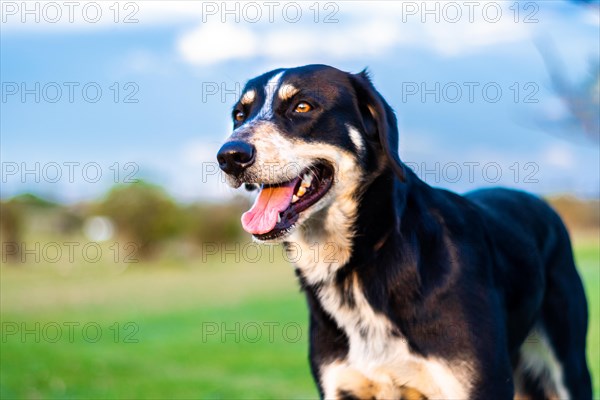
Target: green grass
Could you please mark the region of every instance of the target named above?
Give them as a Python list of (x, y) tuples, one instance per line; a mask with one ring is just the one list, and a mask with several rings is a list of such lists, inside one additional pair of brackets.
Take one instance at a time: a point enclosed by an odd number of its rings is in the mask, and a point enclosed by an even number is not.
[[(1, 345), (1, 398), (274, 398), (314, 398), (316, 394), (307, 365), (307, 315), (303, 297), (297, 288), (292, 268), (283, 261), (261, 264), (221, 264), (218, 259), (209, 263), (190, 265), (137, 265), (122, 272), (112, 265), (98, 265), (82, 267), (31, 265), (24, 269), (7, 266), (2, 269), (2, 311), (3, 335)], [(39, 344), (34, 334), (6, 333), (7, 323), (22, 332), (21, 323), (28, 329), (40, 332)], [(96, 328), (92, 326), (84, 333), (84, 325), (90, 323), (100, 327), (103, 336), (95, 342)], [(61, 326), (62, 338), (53, 343), (56, 330), (53, 323)], [(74, 338), (69, 337), (68, 322), (80, 322), (73, 328)]]
[(575, 251), (576, 264), (577, 264), (584, 283), (589, 309), (589, 319), (587, 343), (588, 360), (588, 364), (591, 369), (592, 377), (594, 388), (594, 399), (600, 399), (600, 248), (597, 237), (590, 240), (584, 241), (582, 243), (576, 242)]
[[(310, 375), (307, 359), (307, 314), (303, 296), (299, 292), (292, 268), (277, 256), (275, 262), (249, 264), (212, 260), (206, 263), (177, 262), (131, 266), (125, 269), (106, 261), (93, 265), (51, 264), (30, 264), (25, 267), (3, 266), (1, 280), (2, 339), (0, 343), (0, 398), (152, 398), (156, 399), (217, 398), (315, 398), (317, 394)], [(588, 342), (589, 360), (593, 372), (596, 397), (600, 395), (600, 283), (599, 250), (597, 242), (577, 246), (578, 264), (586, 286), (591, 318)], [(39, 344), (33, 334), (9, 333), (16, 325), (20, 332), (22, 323), (40, 333)], [(102, 337), (94, 342), (95, 328), (88, 328), (88, 341), (84, 336), (83, 327), (88, 322), (101, 327)], [(62, 326), (62, 336), (57, 342), (50, 342), (54, 335), (53, 323)], [(78, 322), (71, 339), (65, 323)], [(117, 323), (119, 335), (115, 337)]]

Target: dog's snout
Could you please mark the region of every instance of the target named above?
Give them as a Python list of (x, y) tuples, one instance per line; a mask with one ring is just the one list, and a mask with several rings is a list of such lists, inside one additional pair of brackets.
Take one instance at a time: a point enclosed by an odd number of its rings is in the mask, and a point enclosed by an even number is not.
[(219, 151), (217, 155), (219, 166), (225, 173), (236, 176), (240, 175), (243, 171), (254, 163), (255, 159), (255, 148), (253, 145), (243, 141), (232, 141), (224, 144)]

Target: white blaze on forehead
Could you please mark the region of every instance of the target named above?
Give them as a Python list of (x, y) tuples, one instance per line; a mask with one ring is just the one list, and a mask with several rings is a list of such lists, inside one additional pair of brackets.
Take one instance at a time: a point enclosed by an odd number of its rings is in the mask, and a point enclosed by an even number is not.
[(346, 124), (350, 138), (360, 155), (364, 152), (365, 146), (363, 139), (360, 133), (356, 128), (349, 124)]
[(250, 89), (242, 95), (240, 102), (245, 105), (250, 104), (254, 101), (256, 97), (256, 93), (254, 89)]
[(299, 92), (299, 89), (294, 86), (290, 84), (283, 84), (280, 88), (278, 94), (280, 99), (285, 100), (289, 99), (297, 93)]
[(272, 116), (273, 111), (272, 108), (273, 99), (280, 82), (281, 77), (285, 71), (283, 71), (270, 78), (265, 87), (265, 101), (260, 111), (257, 116), (257, 118), (263, 118)]

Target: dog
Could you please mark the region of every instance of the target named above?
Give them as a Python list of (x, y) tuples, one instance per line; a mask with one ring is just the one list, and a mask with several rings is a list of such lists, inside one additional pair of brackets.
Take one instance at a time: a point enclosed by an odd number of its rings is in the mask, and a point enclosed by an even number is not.
[(461, 195), (428, 186), (399, 159), (397, 122), (393, 109), (376, 90), (366, 70), (354, 75), (323, 64), (271, 71), (249, 81), (232, 111), (233, 131), (216, 156), (228, 184), (236, 189), (242, 185), (261, 187), (253, 207), (242, 216), (242, 227), (261, 243), (282, 243), (291, 256), (310, 311), (309, 363), (321, 397), (329, 399), (592, 399), (591, 381), (586, 359), (587, 305), (583, 286), (575, 266), (568, 232), (558, 215), (543, 200), (524, 192), (500, 188), (484, 189)]

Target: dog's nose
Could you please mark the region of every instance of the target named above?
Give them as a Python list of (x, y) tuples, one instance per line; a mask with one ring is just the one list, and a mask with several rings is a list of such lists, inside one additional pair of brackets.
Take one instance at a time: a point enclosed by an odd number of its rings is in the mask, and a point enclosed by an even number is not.
[(225, 173), (236, 176), (240, 174), (254, 163), (255, 159), (255, 149), (253, 145), (243, 141), (232, 141), (224, 144), (219, 151), (217, 155), (219, 166)]

